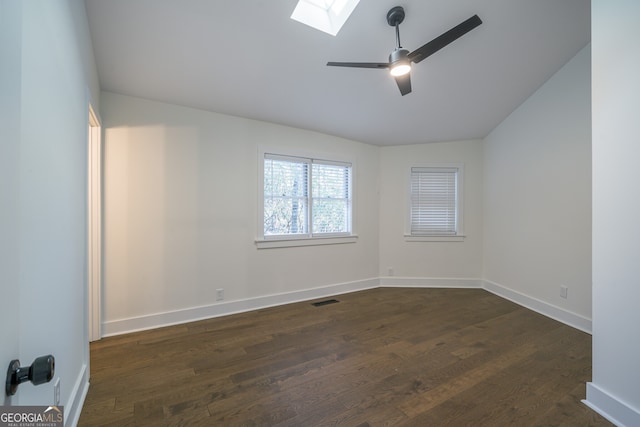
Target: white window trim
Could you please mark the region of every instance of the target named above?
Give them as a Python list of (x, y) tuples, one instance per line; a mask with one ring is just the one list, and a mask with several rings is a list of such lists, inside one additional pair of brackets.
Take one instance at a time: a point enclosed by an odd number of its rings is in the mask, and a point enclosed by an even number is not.
[(342, 244), (351, 243), (355, 243), (358, 236), (353, 234), (348, 235), (329, 237), (314, 237), (286, 238), (268, 239), (256, 240), (255, 242), (258, 249), (279, 248), (309, 246)]
[[(405, 193), (406, 197), (405, 208), (405, 228), (404, 237), (406, 242), (463, 242), (465, 238), (464, 229), (464, 163), (428, 163), (411, 166), (408, 170), (406, 177)], [(457, 233), (454, 235), (411, 235), (411, 168), (458, 168), (458, 185), (456, 210), (457, 220)]]
[[(321, 153), (283, 147), (261, 146), (258, 150), (258, 194), (257, 236), (255, 243), (258, 249), (293, 247), (353, 243), (357, 242), (356, 225), (356, 193), (355, 189), (356, 163), (353, 159), (331, 153)], [(336, 233), (308, 234), (296, 236), (292, 235), (286, 235), (264, 236), (264, 163), (265, 155), (278, 156), (285, 158), (297, 158), (311, 159), (337, 164), (351, 164), (351, 233)]]

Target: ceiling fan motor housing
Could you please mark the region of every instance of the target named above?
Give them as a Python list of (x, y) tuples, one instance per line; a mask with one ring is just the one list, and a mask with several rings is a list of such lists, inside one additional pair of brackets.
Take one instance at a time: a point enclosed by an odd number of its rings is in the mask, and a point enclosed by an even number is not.
[(393, 50), (389, 56), (389, 64), (393, 64), (399, 61), (404, 61), (409, 62), (408, 57), (409, 51), (405, 49), (399, 48), (397, 48)]

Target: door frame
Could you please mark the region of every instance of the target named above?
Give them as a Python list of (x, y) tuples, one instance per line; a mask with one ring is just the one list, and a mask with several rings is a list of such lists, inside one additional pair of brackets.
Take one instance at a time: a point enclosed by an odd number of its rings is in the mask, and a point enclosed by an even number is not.
[(89, 102), (88, 129), (88, 167), (87, 172), (88, 176), (87, 197), (87, 233), (88, 237), (87, 248), (88, 305), (88, 337), (90, 342), (98, 340), (102, 337), (101, 312), (102, 270), (102, 154), (101, 125), (99, 117)]

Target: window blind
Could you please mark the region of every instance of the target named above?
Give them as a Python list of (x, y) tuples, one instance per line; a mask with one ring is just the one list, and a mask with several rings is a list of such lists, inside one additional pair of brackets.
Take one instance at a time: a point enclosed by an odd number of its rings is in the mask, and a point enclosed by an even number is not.
[(458, 168), (416, 168), (411, 168), (411, 196), (410, 229), (411, 235), (457, 235), (457, 201), (458, 179)]
[(327, 163), (314, 160), (312, 168), (312, 215), (313, 233), (345, 233), (350, 231), (351, 206), (350, 177), (351, 168), (349, 164)]

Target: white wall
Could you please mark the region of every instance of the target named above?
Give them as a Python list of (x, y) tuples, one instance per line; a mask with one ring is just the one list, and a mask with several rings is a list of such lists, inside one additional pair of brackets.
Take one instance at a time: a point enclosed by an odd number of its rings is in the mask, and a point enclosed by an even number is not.
[(640, 252), (640, 200), (638, 196), (640, 145), (640, 77), (640, 51), (637, 43), (640, 38), (640, 28), (637, 24), (637, 18), (640, 14), (640, 3), (633, 0), (620, 1), (594, 0), (592, 4), (593, 88), (593, 379), (587, 388), (587, 403), (619, 425), (640, 426), (640, 342), (638, 338), (640, 289), (640, 263), (638, 257)]
[[(3, 250), (11, 250), (11, 294), (3, 292), (1, 299), (9, 301), (14, 309), (2, 313), (2, 337), (8, 328), (14, 330), (12, 343), (1, 343), (16, 352), (10, 355), (2, 352), (1, 366), (8, 366), (7, 357), (19, 358), (23, 365), (29, 365), (36, 357), (52, 353), (56, 359), (55, 377), (61, 380), (61, 402), (70, 425), (79, 414), (88, 382), (88, 341), (86, 327), (86, 167), (89, 84), (98, 80), (91, 67), (93, 59), (85, 40), (89, 39), (83, 2), (76, 0), (57, 0), (38, 2), (2, 2), (2, 20), (13, 21), (10, 41), (3, 40), (1, 64), (9, 63), (11, 91), (3, 94), (3, 109), (10, 108), (10, 139), (1, 141), (15, 163), (2, 171), (2, 179), (8, 179), (12, 192), (7, 200), (3, 191), (2, 207), (11, 202), (9, 213), (0, 218), (2, 230), (9, 229), (9, 248), (3, 241)], [(36, 387), (28, 383), (21, 385), (16, 396), (8, 403), (24, 405), (51, 405), (54, 397), (53, 382)], [(6, 45), (11, 46), (8, 56)]]
[[(104, 333), (109, 334), (224, 313), (308, 296), (307, 290), (347, 283), (351, 285), (316, 292), (328, 294), (371, 285), (367, 280), (378, 277), (378, 202), (377, 195), (378, 157), (377, 147), (307, 131), (103, 92), (101, 110), (105, 132), (104, 181)], [(255, 239), (258, 235), (258, 150), (261, 145), (345, 156), (354, 161), (355, 227), (357, 243), (295, 248), (256, 249)], [(216, 302), (216, 288), (224, 288), (225, 302)], [(291, 295), (268, 299), (282, 294)]]
[(89, 100), (94, 108), (94, 112), (99, 115), (100, 84), (93, 49), (92, 40), (89, 28), (89, 24), (84, 0), (55, 0), (68, 3), (68, 8), (69, 18), (72, 23), (70, 36), (73, 37), (73, 42), (78, 53), (80, 62), (79, 66), (84, 78), (82, 82), (88, 93)]
[[(384, 147), (380, 148), (380, 247), (379, 273), (381, 277), (389, 276), (389, 268), (392, 268), (394, 279), (385, 279), (384, 284), (402, 284), (407, 285), (426, 284), (443, 285), (441, 281), (417, 280), (415, 279), (453, 278), (478, 279), (482, 278), (482, 220), (483, 142), (479, 140), (472, 140), (414, 145)], [(463, 242), (407, 242), (404, 236), (407, 217), (410, 168), (414, 166), (423, 166), (432, 163), (464, 163), (464, 213), (464, 232), (466, 236)]]
[[(591, 316), (591, 183), (590, 46), (586, 46), (484, 139), (484, 276), (490, 289), (508, 289), (508, 294), (554, 311), (554, 307), (573, 314), (583, 329), (589, 329)], [(568, 286), (568, 299), (560, 298), (560, 285)]]
[[(104, 333), (108, 335), (212, 316), (319, 295), (321, 291), (327, 294), (373, 286), (486, 286), (489, 290), (585, 330), (591, 329), (590, 80), (589, 48), (584, 49), (484, 140), (460, 141), (405, 146), (377, 147), (307, 131), (103, 92), (101, 108), (105, 131), (105, 217)], [(357, 244), (281, 249), (256, 249), (258, 189), (258, 149), (264, 144), (352, 157), (355, 162), (356, 230), (359, 236)], [(404, 236), (407, 213), (408, 178), (410, 167), (432, 163), (464, 163), (464, 242), (407, 242)], [(225, 288), (225, 302), (216, 301), (215, 289)], [(569, 287), (569, 297), (561, 300), (559, 293), (560, 284)]]

